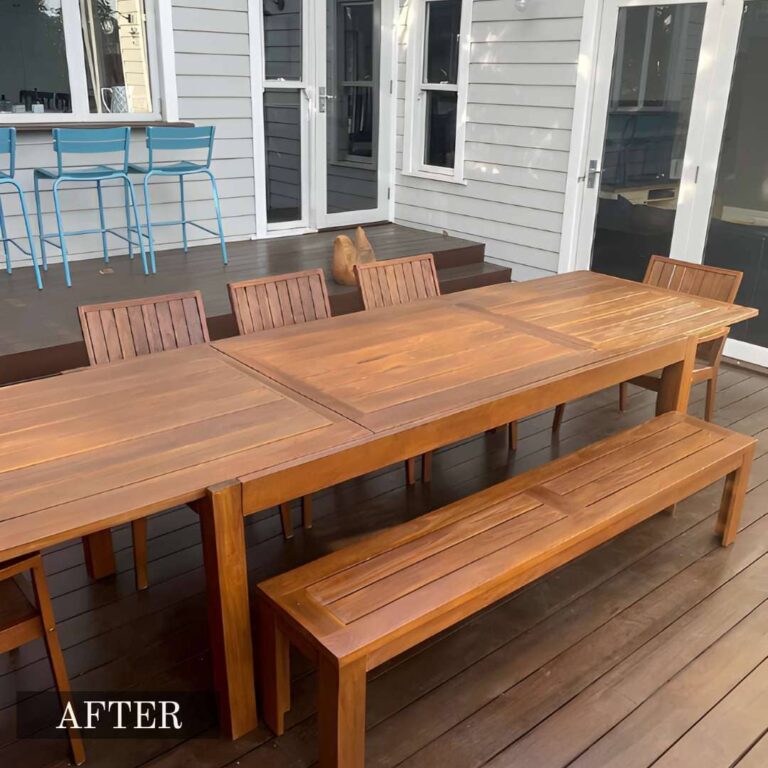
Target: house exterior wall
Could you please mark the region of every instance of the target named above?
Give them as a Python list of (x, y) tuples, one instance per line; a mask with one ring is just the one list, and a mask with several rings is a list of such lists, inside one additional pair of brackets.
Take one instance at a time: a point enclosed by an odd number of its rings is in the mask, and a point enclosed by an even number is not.
[(397, 171), (395, 193), (395, 221), (486, 242), (488, 260), (513, 267), (514, 279), (526, 279), (557, 272), (564, 204), (584, 0), (532, 0), (524, 12), (517, 11), (514, 0), (473, 0), (464, 174), (465, 185), (402, 174), (402, 161), (408, 21), (407, 0), (401, 0), (398, 61)]
[[(248, 21), (248, 0), (173, 0), (172, 9), (179, 119), (216, 127), (213, 170), (218, 180), (225, 234), (228, 240), (249, 237), (256, 230)], [(20, 131), (17, 135), (17, 177), (27, 190), (27, 203), (34, 220), (34, 205), (32, 169), (36, 167), (56, 167), (50, 132)], [(64, 186), (61, 196), (65, 228), (70, 231), (98, 226), (95, 190)], [(209, 182), (193, 177), (184, 184), (188, 216), (215, 231), (215, 222)], [(178, 220), (179, 189), (176, 179), (154, 179), (151, 185), (153, 220)], [(107, 225), (117, 227), (125, 226), (122, 186), (113, 186), (104, 191)], [(70, 260), (102, 256), (100, 235), (68, 238)], [(18, 204), (7, 193), (3, 199), (10, 237), (21, 237), (23, 230)], [(180, 227), (162, 227), (154, 230), (158, 248), (181, 246)], [(56, 231), (49, 183), (43, 183), (42, 205), (46, 232)], [(132, 129), (131, 161), (140, 162), (146, 158), (143, 129)], [(190, 243), (214, 242), (203, 233), (189, 229)], [(110, 253), (124, 253), (127, 249), (114, 237), (110, 243)], [(59, 259), (58, 249), (48, 245), (47, 252), (51, 260)], [(14, 253), (14, 262), (28, 264), (29, 260)], [(114, 157), (103, 156), (95, 162), (114, 162)], [(144, 194), (138, 189), (139, 201)]]

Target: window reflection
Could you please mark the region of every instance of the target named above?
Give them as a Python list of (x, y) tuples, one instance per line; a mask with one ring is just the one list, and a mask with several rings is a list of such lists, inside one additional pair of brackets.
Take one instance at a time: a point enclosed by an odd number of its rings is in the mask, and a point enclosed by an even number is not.
[(0, 0), (0, 29), (3, 33), (0, 45), (0, 112), (71, 112), (71, 98), (62, 21), (61, 0)]

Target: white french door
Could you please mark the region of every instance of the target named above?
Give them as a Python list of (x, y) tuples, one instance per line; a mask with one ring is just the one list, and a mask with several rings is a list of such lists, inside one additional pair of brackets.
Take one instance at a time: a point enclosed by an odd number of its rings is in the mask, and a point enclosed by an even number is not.
[[(744, 270), (746, 279), (738, 300), (768, 310), (768, 149), (768, 109), (753, 109), (768, 83), (768, 0), (668, 0), (662, 3), (645, 0), (603, 0), (601, 13), (580, 214), (576, 266), (640, 280), (651, 254)], [(768, 325), (751, 321), (735, 328), (725, 353), (768, 366)]]
[(260, 0), (258, 36), (262, 63), (254, 106), (258, 223), (259, 235), (288, 233), (388, 219), (388, 196), (393, 136), (391, 90), (394, 37), (394, 0)]

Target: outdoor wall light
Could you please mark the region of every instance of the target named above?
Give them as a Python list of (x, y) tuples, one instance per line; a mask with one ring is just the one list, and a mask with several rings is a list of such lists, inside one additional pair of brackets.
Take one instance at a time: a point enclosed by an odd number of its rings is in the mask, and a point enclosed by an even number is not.
[(515, 0), (515, 5), (516, 9), (520, 12), (524, 12), (527, 8), (528, 4), (527, 0)]

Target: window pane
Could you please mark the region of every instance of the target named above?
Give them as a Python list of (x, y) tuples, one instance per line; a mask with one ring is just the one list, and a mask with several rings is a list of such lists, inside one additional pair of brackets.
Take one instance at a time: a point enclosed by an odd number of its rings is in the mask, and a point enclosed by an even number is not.
[(263, 0), (263, 14), (265, 75), (266, 79), (302, 81), (302, 0)]
[(267, 218), (269, 223), (294, 221), (301, 219), (302, 206), (301, 141), (301, 90), (266, 90), (264, 94), (264, 120), (266, 155), (266, 184)]
[(89, 104), (90, 113), (152, 113), (152, 105), (146, 31), (143, 9), (143, 0), (81, 0), (80, 4)]
[(426, 31), (424, 77), (427, 83), (457, 83), (461, 8), (461, 0), (433, 0), (426, 5)]
[(2, 35), (0, 46), (0, 111), (71, 112), (71, 98), (61, 13), (61, 0), (22, 0), (18, 2), (0, 2), (0, 28)]
[(426, 91), (427, 97), (425, 143), (425, 162), (428, 165), (449, 168), (454, 168), (457, 114), (457, 96), (456, 92)]
[(768, 0), (748, 0), (745, 4), (720, 157), (704, 260), (709, 265), (744, 271), (744, 278), (736, 302), (760, 309), (760, 316), (732, 327), (731, 337), (764, 347), (768, 345), (768, 202), (768, 105), (762, 96), (768, 64)]

